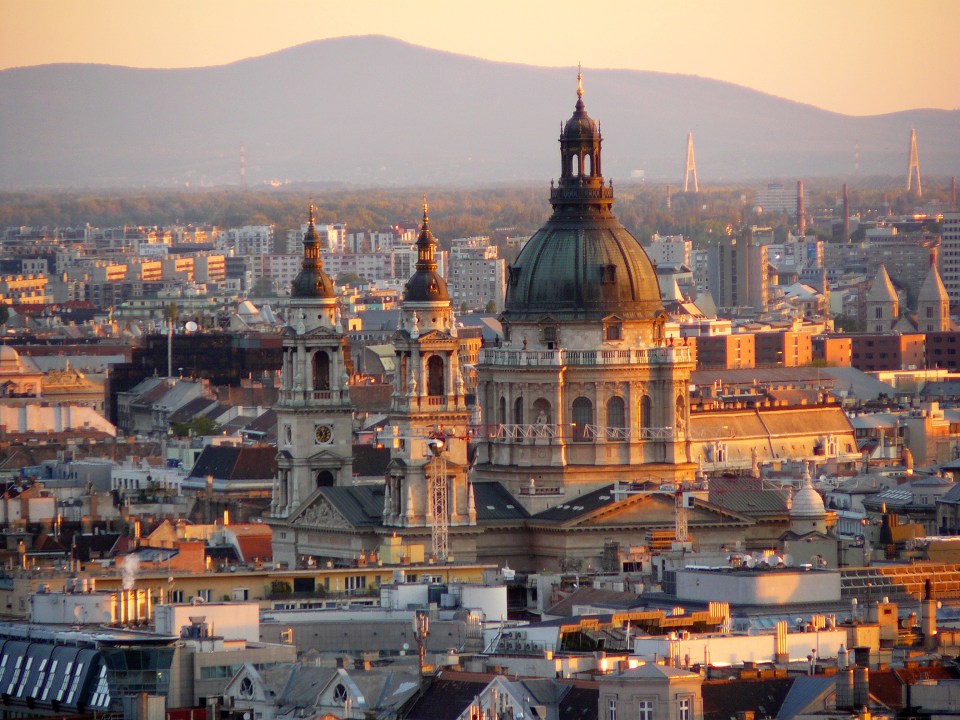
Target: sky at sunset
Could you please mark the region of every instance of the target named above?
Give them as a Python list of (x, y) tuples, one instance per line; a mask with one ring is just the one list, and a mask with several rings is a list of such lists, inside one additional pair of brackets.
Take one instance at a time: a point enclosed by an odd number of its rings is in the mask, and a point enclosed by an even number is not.
[(954, 36), (960, 24), (960, 0), (609, 0), (605, 2), (497, 0), (470, 3), (445, 0), (99, 0), (0, 0), (0, 68), (55, 63), (97, 63), (159, 68), (219, 65), (319, 39), (350, 35), (382, 34), (422, 46), (495, 60), (545, 66), (573, 66), (582, 61), (584, 68), (624, 68), (696, 75), (727, 81), (842, 113), (865, 115), (922, 107), (960, 109), (960, 61)]

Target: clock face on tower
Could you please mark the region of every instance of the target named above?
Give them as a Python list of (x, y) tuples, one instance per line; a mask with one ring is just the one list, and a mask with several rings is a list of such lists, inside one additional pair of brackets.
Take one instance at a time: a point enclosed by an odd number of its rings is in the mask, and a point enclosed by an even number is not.
[(333, 437), (332, 427), (328, 425), (318, 425), (315, 432), (316, 442), (319, 444), (327, 444), (332, 441)]

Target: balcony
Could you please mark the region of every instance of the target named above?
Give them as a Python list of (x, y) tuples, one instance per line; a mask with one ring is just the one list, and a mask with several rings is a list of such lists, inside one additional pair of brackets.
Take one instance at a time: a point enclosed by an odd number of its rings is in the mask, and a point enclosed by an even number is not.
[(559, 350), (531, 351), (485, 348), (480, 351), (480, 365), (486, 365), (517, 367), (604, 366), (620, 366), (657, 365), (692, 362), (690, 348), (686, 346), (670, 346), (649, 348), (591, 351)]

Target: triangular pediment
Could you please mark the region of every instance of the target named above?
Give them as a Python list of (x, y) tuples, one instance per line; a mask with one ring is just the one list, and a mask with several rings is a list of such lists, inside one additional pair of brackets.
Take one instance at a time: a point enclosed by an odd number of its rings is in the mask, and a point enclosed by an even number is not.
[[(618, 501), (612, 501), (594, 509), (575, 514), (569, 519), (561, 522), (561, 526), (571, 528), (602, 527), (614, 525), (636, 525), (644, 527), (674, 527), (676, 520), (675, 497), (670, 493), (651, 492), (634, 494)], [(690, 526), (731, 524), (739, 526), (755, 524), (748, 518), (724, 511), (711, 505), (697, 501), (687, 509), (687, 521)], [(569, 505), (576, 509), (576, 500), (570, 500)]]
[(342, 334), (333, 329), (324, 326), (320, 326), (305, 333), (304, 336), (311, 339), (328, 339), (339, 343), (342, 339)]
[(330, 466), (339, 466), (346, 458), (334, 452), (328, 448), (323, 448), (308, 458), (308, 462), (313, 467)]
[(353, 529), (353, 525), (345, 517), (322, 492), (322, 488), (296, 514), (291, 520), (294, 525), (310, 527), (317, 527), (327, 529)]

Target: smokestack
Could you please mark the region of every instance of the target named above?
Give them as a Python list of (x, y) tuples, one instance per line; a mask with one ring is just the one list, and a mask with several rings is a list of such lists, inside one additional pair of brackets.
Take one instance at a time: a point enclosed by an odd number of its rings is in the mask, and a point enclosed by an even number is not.
[(797, 215), (797, 224), (800, 236), (805, 236), (805, 214), (804, 191), (804, 184), (802, 180), (798, 180), (797, 185), (796, 211)]
[(937, 642), (937, 602), (934, 597), (932, 581), (928, 578), (924, 584), (924, 598), (921, 604), (921, 631), (923, 635), (923, 647), (927, 650), (932, 650), (936, 648)]
[(859, 666), (853, 669), (853, 706), (857, 708), (866, 707), (869, 705), (869, 668)]
[(847, 183), (843, 183), (843, 242), (850, 242), (850, 226), (849, 203)]
[(837, 710), (847, 709), (848, 710), (853, 707), (854, 685), (854, 670), (850, 668), (838, 670), (836, 677), (836, 698), (835, 705)]
[(789, 661), (788, 634), (787, 622), (784, 620), (777, 621), (775, 637), (775, 662), (778, 664), (787, 664)]

